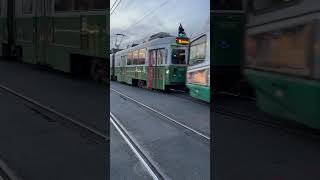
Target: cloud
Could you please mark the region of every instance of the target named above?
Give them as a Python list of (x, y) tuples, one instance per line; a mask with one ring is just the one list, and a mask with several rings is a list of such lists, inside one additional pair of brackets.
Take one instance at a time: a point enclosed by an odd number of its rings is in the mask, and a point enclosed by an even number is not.
[[(144, 18), (139, 24), (134, 24), (152, 10), (156, 8), (166, 0), (153, 0), (122, 0), (123, 4), (120, 4), (115, 13), (111, 16), (110, 23), (111, 27), (110, 38), (110, 48), (114, 47), (114, 43), (116, 39), (116, 33), (123, 33), (127, 36), (123, 39), (122, 46), (123, 48), (128, 44), (139, 41), (152, 35), (159, 32), (167, 32), (173, 35), (177, 34), (179, 23), (181, 22), (187, 34), (188, 35), (203, 31), (205, 25), (206, 25), (210, 15), (210, 0), (186, 0), (182, 1), (178, 0), (169, 0), (167, 4), (166, 4), (149, 16)], [(131, 28), (126, 31), (125, 30), (129, 27)]]

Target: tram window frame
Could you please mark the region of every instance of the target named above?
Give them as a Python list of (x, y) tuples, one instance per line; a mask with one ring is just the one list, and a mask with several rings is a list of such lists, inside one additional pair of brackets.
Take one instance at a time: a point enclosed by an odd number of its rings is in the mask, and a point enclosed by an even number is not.
[(260, 15), (268, 13), (275, 11), (276, 11), (293, 6), (298, 4), (301, 3), (302, 0), (291, 0), (291, 2), (281, 2), (282, 4), (279, 3), (278, 5), (274, 5), (270, 7), (266, 7), (262, 9), (256, 9), (253, 3), (253, 1), (250, 1), (249, 4), (249, 10), (255, 15)]
[(52, 1), (54, 0), (46, 0), (45, 5), (45, 11), (46, 15), (51, 15), (52, 13)]
[[(146, 49), (140, 49), (138, 53), (138, 65), (144, 65), (146, 61)], [(140, 51), (143, 51), (143, 57), (140, 57), (141, 53)]]
[(133, 63), (133, 52), (128, 52), (127, 57), (128, 57), (127, 60), (127, 66), (129, 66), (133, 65), (132, 61)]
[[(33, 14), (34, 8), (34, 1), (32, 0), (23, 0), (22, 3), (22, 10), (23, 14), (29, 14), (27, 15)], [(25, 2), (29, 2), (30, 5), (31, 3), (31, 9), (26, 10), (26, 6)]]

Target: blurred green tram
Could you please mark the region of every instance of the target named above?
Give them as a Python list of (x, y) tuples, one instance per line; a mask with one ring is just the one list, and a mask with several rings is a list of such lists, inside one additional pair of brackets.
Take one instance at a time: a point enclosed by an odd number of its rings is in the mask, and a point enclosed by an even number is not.
[(284, 0), (278, 1), (254, 0), (249, 4), (248, 15), (247, 37), (246, 44), (247, 53), (245, 73), (247, 78), (255, 90), (257, 99), (257, 105), (265, 112), (280, 119), (289, 120), (300, 123), (312, 128), (320, 129), (320, 27), (320, 2), (312, 0), (294, 0), (288, 1)]
[(107, 18), (107, 1), (103, 0), (0, 0), (0, 56), (17, 59), (26, 63), (43, 65), (60, 71), (82, 75), (88, 75), (97, 80), (106, 76), (107, 48), (107, 31), (109, 31), (108, 24), (109, 18)]
[(126, 49), (117, 52), (113, 55), (110, 55), (110, 63), (111, 65), (110, 70), (114, 80), (141, 87), (150, 89), (154, 89), (167, 91), (171, 88), (184, 88), (186, 80), (187, 59), (188, 51), (188, 45), (179, 44), (179, 38), (165, 33), (159, 33), (152, 36), (147, 40), (141, 44), (135, 45)]

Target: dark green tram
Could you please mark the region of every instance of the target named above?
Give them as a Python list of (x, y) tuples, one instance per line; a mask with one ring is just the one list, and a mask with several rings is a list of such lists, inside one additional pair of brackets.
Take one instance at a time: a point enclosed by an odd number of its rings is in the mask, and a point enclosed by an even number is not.
[(107, 39), (109, 28), (107, 27), (109, 19), (107, 16), (107, 1), (103, 0), (0, 0), (1, 5), (0, 8), (0, 56), (13, 57), (26, 63), (43, 65), (61, 71), (84, 75), (90, 75), (95, 79), (102, 79), (106, 77)]

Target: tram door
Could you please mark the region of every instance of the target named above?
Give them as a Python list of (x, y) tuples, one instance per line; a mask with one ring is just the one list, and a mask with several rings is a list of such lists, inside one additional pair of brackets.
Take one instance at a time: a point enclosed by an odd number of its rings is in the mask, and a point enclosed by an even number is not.
[(36, 13), (34, 23), (34, 33), (35, 51), (35, 55), (36, 63), (41, 64), (46, 64), (47, 55), (46, 54), (46, 49), (48, 42), (48, 32), (49, 20), (47, 16), (50, 12), (50, 5), (48, 4), (48, 0), (35, 0), (36, 8)]
[(154, 75), (155, 73), (154, 72), (155, 68), (154, 70), (154, 65), (156, 65), (156, 50), (150, 50), (149, 52), (149, 56), (148, 60), (149, 58), (148, 67), (148, 89), (156, 88), (155, 84), (156, 86)]
[(121, 62), (120, 67), (120, 78), (119, 76), (120, 80), (120, 81), (124, 81), (125, 80), (126, 72), (126, 62), (127, 56), (121, 56), (121, 59), (120, 64)]
[(165, 69), (165, 65), (164, 67), (165, 61), (165, 49), (161, 48), (162, 49), (157, 49), (156, 62), (156, 85), (158, 89), (164, 89), (164, 85)]
[(164, 63), (164, 49), (156, 49), (154, 50), (150, 50), (149, 52), (149, 56), (148, 75), (148, 88), (162, 89), (163, 88), (164, 80), (164, 67), (162, 66)]

